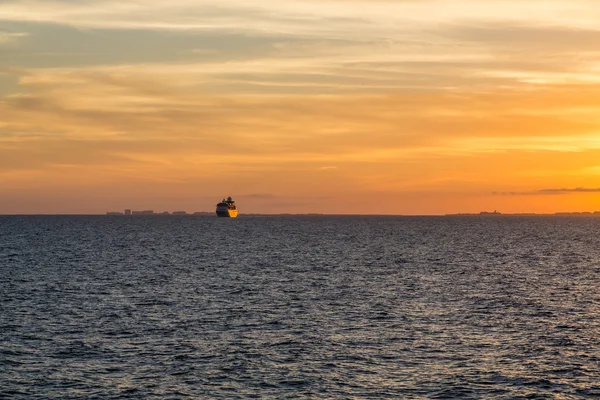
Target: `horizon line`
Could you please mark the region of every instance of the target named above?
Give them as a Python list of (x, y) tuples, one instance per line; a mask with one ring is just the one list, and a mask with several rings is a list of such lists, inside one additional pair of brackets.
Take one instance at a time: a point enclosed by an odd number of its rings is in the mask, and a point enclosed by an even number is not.
[[(600, 217), (600, 211), (560, 211), (558, 212), (539, 213), (533, 212), (519, 212), (511, 213), (489, 212), (467, 213), (422, 214), (385, 214), (337, 213), (245, 213), (237, 217), (250, 216), (372, 216), (395, 217), (442, 217), (463, 216), (467, 217), (471, 216), (488, 217), (519, 216), (595, 216)], [(0, 213), (0, 217), (13, 216), (93, 216), (116, 217), (130, 217), (134, 218), (143, 217), (209, 217), (216, 216), (214, 212), (202, 211), (193, 213), (179, 214), (163, 214), (159, 213), (140, 215), (132, 215), (100, 213), (4, 213)]]

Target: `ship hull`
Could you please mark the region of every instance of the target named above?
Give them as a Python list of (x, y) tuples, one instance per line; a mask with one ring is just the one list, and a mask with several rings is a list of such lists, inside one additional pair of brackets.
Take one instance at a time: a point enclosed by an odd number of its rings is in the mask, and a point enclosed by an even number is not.
[(218, 217), (231, 218), (236, 218), (238, 215), (238, 210), (230, 210), (226, 209), (224, 210), (217, 210), (216, 213)]

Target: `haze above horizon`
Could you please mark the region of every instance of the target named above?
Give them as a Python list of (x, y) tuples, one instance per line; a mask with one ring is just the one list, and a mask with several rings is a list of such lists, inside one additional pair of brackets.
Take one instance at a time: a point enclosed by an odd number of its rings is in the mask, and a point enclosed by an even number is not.
[(6, 0), (0, 6), (0, 214), (98, 214), (134, 205), (141, 210), (211, 210), (223, 196), (233, 195), (243, 213), (422, 214), (468, 213), (498, 209), (505, 213), (583, 211), (600, 210), (600, 10), (600, 4), (584, 0), (552, 0), (543, 2), (454, 0), (310, 0), (138, 1)]

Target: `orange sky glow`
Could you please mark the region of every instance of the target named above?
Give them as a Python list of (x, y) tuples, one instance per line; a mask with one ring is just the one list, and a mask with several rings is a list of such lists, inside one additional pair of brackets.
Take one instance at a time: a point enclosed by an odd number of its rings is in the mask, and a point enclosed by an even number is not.
[(8, 0), (0, 3), (0, 213), (100, 213), (130, 209), (210, 211), (223, 196), (233, 195), (242, 213), (435, 214), (489, 211), (538, 213), (600, 210), (600, 28), (600, 3), (582, 0), (515, 1), (445, 0), (252, 0), (90, 1), (58, 0)]

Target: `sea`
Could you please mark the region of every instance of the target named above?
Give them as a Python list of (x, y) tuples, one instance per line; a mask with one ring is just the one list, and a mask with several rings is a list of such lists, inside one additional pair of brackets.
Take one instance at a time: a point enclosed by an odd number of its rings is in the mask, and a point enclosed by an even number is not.
[(243, 216), (236, 219), (197, 216), (0, 216), (0, 399), (552, 399), (600, 398), (600, 217), (527, 216)]

